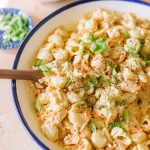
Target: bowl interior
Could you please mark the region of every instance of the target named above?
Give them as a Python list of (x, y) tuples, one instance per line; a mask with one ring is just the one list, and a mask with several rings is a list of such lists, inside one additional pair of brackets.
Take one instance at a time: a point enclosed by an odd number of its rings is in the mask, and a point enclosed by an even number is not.
[[(20, 49), (20, 51), (16, 59), (15, 66), (17, 66), (17, 69), (31, 69), (31, 67), (35, 59), (35, 57), (37, 53), (38, 48), (42, 46), (42, 44), (51, 31), (58, 26), (63, 26), (67, 28), (72, 29), (81, 17), (81, 16), (87, 12), (91, 11), (98, 8), (104, 8), (112, 10), (120, 11), (125, 12), (132, 12), (136, 14), (137, 16), (150, 19), (150, 16), (148, 12), (150, 11), (150, 7), (136, 3), (124, 1), (94, 1), (90, 2), (82, 2), (82, 4), (78, 5), (74, 5), (74, 6), (65, 10), (66, 9), (61, 9), (61, 11), (58, 11), (52, 15), (51, 15), (41, 22), (37, 27), (33, 29), (26, 39), (22, 45)], [(34, 105), (34, 97), (32, 93), (32, 90), (30, 89), (29, 82), (25, 81), (17, 81), (16, 84), (16, 91), (18, 99), (14, 100), (17, 102), (17, 108), (19, 112), (21, 112), (24, 117), (25, 121), (28, 126), (32, 131), (36, 136), (44, 145), (53, 150), (57, 150), (61, 149), (61, 147), (54, 143), (49, 141), (41, 132), (39, 125), (39, 123), (36, 116)], [(21, 54), (21, 49), (23, 50)], [(14, 95), (16, 95), (15, 92)], [(18, 67), (17, 65), (18, 62)]]

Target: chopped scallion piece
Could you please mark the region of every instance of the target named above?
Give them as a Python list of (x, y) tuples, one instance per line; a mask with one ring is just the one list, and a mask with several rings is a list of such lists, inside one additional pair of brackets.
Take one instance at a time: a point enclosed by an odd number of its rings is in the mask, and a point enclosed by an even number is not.
[(115, 68), (114, 67), (113, 63), (111, 62), (110, 61), (109, 66), (110, 66), (112, 70), (112, 74), (116, 81), (117, 83), (119, 80), (118, 74)]
[(123, 100), (116, 100), (115, 103), (116, 106), (120, 106), (125, 105), (125, 101)]
[(124, 36), (124, 39), (126, 39), (130, 38), (130, 36), (127, 32)]
[(51, 71), (49, 67), (47, 66), (40, 66), (41, 71), (46, 75), (50, 75)]
[(72, 80), (70, 79), (68, 79), (66, 83), (66, 85), (67, 87), (71, 85), (72, 84)]
[(142, 61), (141, 64), (143, 67), (146, 67), (147, 64), (146, 61)]
[(101, 109), (105, 107), (104, 105), (100, 105), (100, 104), (96, 107), (99, 109)]
[(121, 122), (119, 120), (115, 120), (115, 121), (109, 124), (109, 128), (111, 129), (115, 127), (123, 128), (122, 127)]
[(85, 43), (87, 42), (83, 41), (81, 43), (83, 47), (87, 44)]
[(42, 106), (39, 99), (36, 100), (35, 108), (39, 111), (42, 109)]
[(112, 74), (116, 81), (117, 83), (119, 80), (118, 73), (116, 71), (114, 67), (112, 70)]
[(109, 100), (113, 100), (113, 96), (111, 92), (109, 95)]
[(109, 112), (112, 112), (113, 108), (111, 107), (109, 107)]
[(95, 88), (98, 82), (98, 81), (96, 77), (94, 77), (91, 82), (91, 84), (90, 82), (91, 86)]
[(130, 48), (128, 48), (127, 52), (133, 56), (134, 57), (138, 57), (139, 56), (138, 52), (133, 50)]
[(91, 88), (95, 88), (98, 82), (97, 78), (95, 76), (89, 83), (89, 84), (85, 86), (86, 91), (87, 90)]
[(15, 41), (22, 41), (27, 34), (29, 30), (28, 27), (29, 23), (27, 18), (21, 15), (14, 15), (10, 13), (6, 15), (3, 15), (1, 20), (0, 21), (0, 30), (4, 31), (3, 38), (2, 36), (3, 40), (3, 43), (8, 43), (10, 40)]
[(106, 38), (103, 38), (96, 40), (96, 42), (92, 43), (92, 46), (91, 44), (90, 50), (95, 54), (100, 53), (104, 53), (105, 52), (107, 48), (106, 43)]
[(100, 80), (102, 81), (103, 86), (107, 88), (108, 87), (110, 86), (110, 82), (108, 80), (104, 79)]
[(109, 65), (111, 68), (112, 70), (114, 68), (114, 64), (111, 62), (110, 61)]
[(150, 60), (147, 60), (146, 63), (148, 65), (150, 65)]
[(97, 127), (97, 123), (95, 121), (91, 121), (90, 126), (90, 130), (91, 128), (92, 132), (96, 132)]
[(38, 60), (34, 63), (35, 68), (36, 67), (40, 67), (42, 65), (43, 61), (42, 59)]
[(86, 104), (86, 102), (82, 100), (78, 100), (80, 101), (75, 102), (74, 106), (77, 106)]
[(123, 114), (123, 118), (128, 124), (129, 120), (129, 111), (127, 110), (125, 110)]
[(90, 33), (89, 37), (87, 38), (93, 42), (95, 42), (96, 38), (95, 38), (93, 33)]
[(141, 66), (145, 66), (144, 67), (148, 65), (150, 65), (150, 57), (146, 55), (140, 55), (140, 57), (142, 60), (141, 64), (143, 65)]
[(89, 75), (88, 74), (83, 78), (86, 80), (88, 80), (89, 79)]
[(143, 38), (140, 42), (139, 52), (140, 51), (143, 49), (145, 42), (145, 40)]

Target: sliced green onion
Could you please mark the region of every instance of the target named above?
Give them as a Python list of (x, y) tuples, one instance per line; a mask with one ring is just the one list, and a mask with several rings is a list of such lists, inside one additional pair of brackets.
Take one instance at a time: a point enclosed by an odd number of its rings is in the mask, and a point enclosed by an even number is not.
[(113, 100), (113, 96), (111, 92), (109, 95), (109, 100)]
[(91, 128), (92, 132), (96, 132), (97, 127), (97, 123), (95, 121), (91, 121), (90, 126), (90, 130)]
[(108, 80), (104, 79), (100, 80), (102, 81), (103, 86), (107, 88), (108, 87), (110, 87), (110, 82)]
[(149, 64), (147, 64), (146, 61), (142, 61), (141, 64), (144, 68), (145, 67)]
[(9, 22), (12, 18), (13, 17), (11, 13), (7, 14), (5, 17), (4, 15), (2, 21), (7, 22)]
[(111, 62), (110, 61), (109, 65), (112, 70), (114, 68), (114, 64)]
[(125, 110), (123, 114), (123, 118), (128, 124), (129, 120), (129, 111), (127, 110)]
[(95, 77), (94, 77), (91, 82), (91, 86), (95, 88), (98, 82), (97, 78)]
[(104, 105), (100, 105), (100, 103), (97, 107), (97, 109), (101, 109), (105, 107)]
[(130, 48), (128, 48), (127, 52), (133, 56), (134, 57), (138, 57), (139, 56), (138, 52), (133, 50)]
[(112, 74), (116, 81), (117, 83), (119, 80), (119, 79), (117, 71), (116, 71), (112, 62), (110, 62), (109, 65), (110, 66), (112, 70)]
[(65, 85), (66, 85), (66, 87), (70, 86), (72, 84), (72, 80), (70, 79), (68, 79)]
[(42, 65), (43, 61), (44, 60), (41, 59), (37, 60), (34, 64), (35, 67), (40, 67)]
[(46, 75), (50, 75), (51, 71), (49, 67), (47, 66), (40, 66), (41, 71)]
[(130, 36), (127, 32), (124, 36), (124, 39), (126, 39), (130, 38)]
[(89, 75), (87, 73), (86, 76), (85, 75), (84, 79), (87, 80), (89, 79)]
[(115, 68), (118, 73), (120, 70), (120, 66), (119, 65)]
[(0, 30), (4, 31), (3, 38), (3, 43), (8, 43), (10, 40), (15, 41), (22, 41), (27, 34), (29, 30), (28, 27), (29, 24), (28, 19), (20, 15), (14, 15), (10, 13), (6, 15), (3, 15), (1, 20), (0, 21)]
[(116, 71), (114, 67), (112, 70), (112, 74), (116, 81), (117, 83), (119, 80), (118, 73)]
[(81, 41), (82, 46), (84, 47), (86, 44), (86, 42), (85, 41)]
[(144, 66), (150, 65), (150, 56), (144, 55), (140, 55), (141, 60), (142, 58), (142, 64), (141, 62), (142, 66), (146, 67)]
[(112, 113), (113, 108), (111, 107), (108, 108), (110, 113), (111, 111)]
[(148, 65), (150, 65), (150, 60), (147, 60), (146, 63)]
[(86, 91), (87, 90), (91, 88), (95, 88), (98, 82), (97, 78), (95, 76), (89, 83), (89, 84), (85, 86)]
[(115, 120), (115, 121), (109, 124), (109, 128), (111, 129), (115, 127), (123, 128), (122, 127), (121, 122), (119, 120)]
[(96, 42), (92, 43), (92, 46), (91, 44), (90, 50), (95, 54), (100, 53), (104, 53), (105, 52), (107, 47), (106, 44), (106, 38), (103, 38), (96, 40)]
[(140, 46), (138, 51), (141, 51), (143, 49), (145, 42), (145, 40), (143, 39), (141, 40), (140, 41)]
[(115, 103), (116, 106), (121, 106), (125, 105), (125, 101), (123, 100), (116, 100)]
[(95, 42), (96, 38), (95, 38), (93, 33), (90, 33), (89, 37), (87, 38), (93, 42)]
[(41, 111), (42, 107), (42, 106), (39, 99), (36, 100), (35, 108), (39, 111)]
[(82, 105), (86, 104), (86, 102), (82, 100), (80, 100), (76, 102), (75, 101), (74, 106), (76, 106)]

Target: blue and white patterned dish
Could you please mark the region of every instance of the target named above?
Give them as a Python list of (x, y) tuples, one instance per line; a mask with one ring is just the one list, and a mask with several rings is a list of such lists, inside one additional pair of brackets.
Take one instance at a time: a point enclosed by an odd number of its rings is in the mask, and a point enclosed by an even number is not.
[[(0, 15), (6, 15), (10, 13), (14, 15), (21, 15), (27, 18), (29, 23), (28, 30), (29, 28), (29, 32), (33, 27), (33, 25), (32, 20), (29, 15), (25, 13), (25, 12), (15, 8), (3, 8), (1, 9), (0, 10)], [(15, 41), (9, 40), (11, 41), (7, 43), (3, 43), (3, 33), (5, 32), (1, 31), (0, 32), (0, 49), (9, 49), (17, 47), (21, 45), (22, 41)]]

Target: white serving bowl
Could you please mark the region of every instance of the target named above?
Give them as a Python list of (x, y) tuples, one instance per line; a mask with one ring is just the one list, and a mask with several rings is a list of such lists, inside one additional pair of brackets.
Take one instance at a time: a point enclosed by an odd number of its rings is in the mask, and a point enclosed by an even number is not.
[[(137, 16), (150, 19), (150, 4), (142, 2), (136, 1), (109, 1), (87, 0), (85, 1), (78, 1), (68, 5), (58, 10), (51, 14), (40, 22), (30, 33), (26, 38), (22, 44), (19, 50), (14, 63), (13, 69), (31, 69), (31, 67), (35, 59), (36, 54), (38, 49), (42, 44), (45, 39), (52, 30), (58, 26), (64, 26), (69, 29), (73, 28), (74, 24), (78, 22), (78, 21), (85, 13), (93, 10), (99, 8), (104, 8), (119, 11), (128, 12), (132, 12), (136, 14)], [(12, 81), (12, 88), (14, 100), (16, 107), (22, 122), (24, 126), (28, 131), (35, 141), (40, 145), (42, 149), (46, 149), (57, 150), (62, 149), (57, 145), (48, 140), (42, 133), (39, 126), (39, 123), (36, 116), (34, 105), (33, 100), (34, 102), (34, 97), (31, 90), (29, 86), (29, 82), (25, 81)]]

